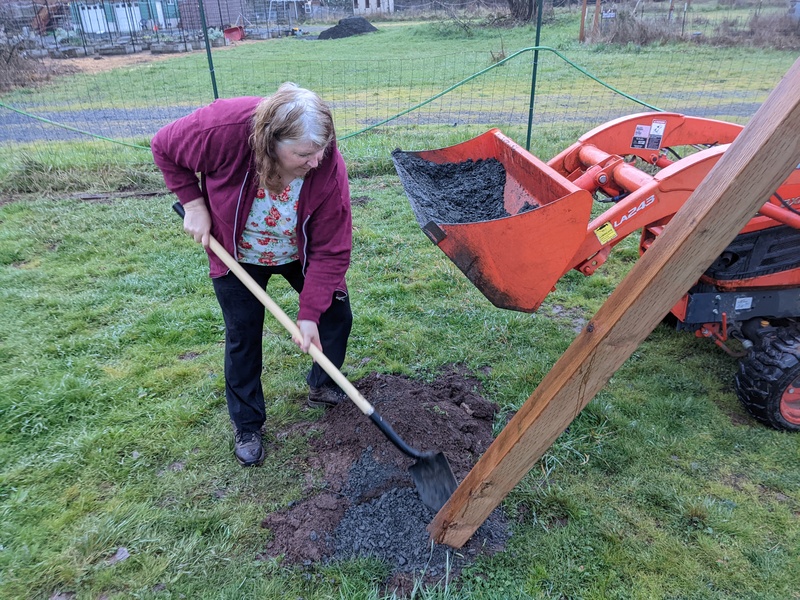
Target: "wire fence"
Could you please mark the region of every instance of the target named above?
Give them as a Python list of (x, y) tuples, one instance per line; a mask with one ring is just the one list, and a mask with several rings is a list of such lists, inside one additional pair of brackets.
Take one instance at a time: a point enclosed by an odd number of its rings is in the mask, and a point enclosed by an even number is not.
[[(665, 110), (745, 124), (794, 60), (791, 54), (736, 53), (727, 58), (716, 50), (699, 46), (690, 54), (679, 47), (638, 48), (625, 52), (584, 51), (577, 60), (551, 47), (528, 47), (507, 56), (475, 51), (408, 59), (362, 59), (264, 60), (231, 48), (213, 54), (213, 66), (219, 96), (263, 95), (287, 80), (317, 91), (331, 105), (343, 151), (351, 155), (354, 172), (371, 160), (389, 166), (390, 151), (397, 147), (413, 150), (443, 146), (462, 141), (496, 126), (524, 145), (531, 124), (531, 150), (545, 160), (562, 149), (564, 139), (571, 140), (606, 121), (635, 112)], [(150, 163), (149, 138), (164, 125), (213, 100), (209, 66), (204, 52), (196, 52), (176, 57), (152, 59), (123, 69), (72, 75), (35, 88), (20, 88), (0, 97), (0, 178), (13, 172), (27, 177), (32, 163), (45, 173), (78, 155), (131, 169)], [(532, 90), (533, 68), (537, 70), (536, 89)]]
[[(624, 2), (602, 5), (599, 10), (591, 9), (587, 11), (584, 28), (591, 39), (613, 38), (616, 33), (621, 31), (637, 35), (640, 43), (648, 43), (658, 39), (709, 41), (718, 44), (751, 44), (755, 41), (776, 48), (796, 48), (800, 31), (800, 3), (781, 0), (759, 0), (752, 2), (711, 2), (684, 0), (670, 0), (655, 2), (629, 0)], [(627, 31), (636, 26), (635, 32)]]
[(65, 2), (58, 0), (18, 0), (0, 4), (0, 27), (32, 56), (66, 57), (128, 54), (141, 51), (172, 52), (189, 51), (203, 47), (203, 31), (209, 28), (215, 45), (224, 45), (227, 40), (239, 41), (247, 28), (247, 35), (253, 39), (268, 39), (292, 35), (295, 26), (313, 19), (335, 19), (354, 14), (351, 6), (348, 10), (313, 5), (309, 0), (170, 0), (107, 0), (76, 2)]
[[(149, 51), (160, 53), (186, 52), (203, 48), (204, 32), (208, 31), (214, 46), (221, 46), (246, 36), (252, 39), (268, 39), (293, 35), (305, 23), (336, 20), (356, 14), (380, 15), (398, 14), (438, 18), (465, 18), (477, 15), (502, 16), (508, 4), (501, 0), (480, 0), (469, 2), (426, 0), (358, 0), (322, 3), (315, 0), (116, 0), (77, 1), (46, 0), (13, 0), (0, 3), (0, 30), (30, 56), (55, 58), (99, 55), (104, 56)], [(705, 0), (677, 2), (673, 0), (627, 0), (613, 3), (583, 2), (584, 28), (590, 37), (599, 39), (635, 19), (638, 24), (649, 23), (647, 36), (658, 35), (682, 39), (712, 38), (733, 41), (771, 30), (776, 37), (797, 38), (800, 25), (800, 2), (793, 0), (743, 0), (728, 3)], [(545, 10), (579, 10), (579, 4), (570, 0), (554, 0), (545, 4)]]
[(395, 12), (423, 16), (444, 17), (457, 11), (463, 14), (482, 11), (504, 5), (502, 0), (487, 0), (459, 3), (429, 2), (396, 3), (392, 0), (357, 0), (324, 4), (311, 0), (97, 0), (93, 1), (31, 0), (12, 0), (0, 3), (0, 29), (31, 56), (55, 58), (128, 54), (145, 51), (172, 53), (193, 51), (203, 47), (205, 30), (209, 30), (214, 46), (218, 47), (246, 36), (251, 39), (270, 39), (296, 35), (297, 29), (307, 23), (332, 22), (354, 15), (387, 15)]

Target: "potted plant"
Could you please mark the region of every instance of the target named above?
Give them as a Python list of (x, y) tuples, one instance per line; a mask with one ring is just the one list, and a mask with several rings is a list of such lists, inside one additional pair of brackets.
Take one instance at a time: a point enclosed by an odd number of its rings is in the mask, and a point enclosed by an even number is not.
[(226, 40), (223, 31), (212, 27), (207, 30), (207, 33), (210, 45), (213, 47), (220, 47), (226, 45)]

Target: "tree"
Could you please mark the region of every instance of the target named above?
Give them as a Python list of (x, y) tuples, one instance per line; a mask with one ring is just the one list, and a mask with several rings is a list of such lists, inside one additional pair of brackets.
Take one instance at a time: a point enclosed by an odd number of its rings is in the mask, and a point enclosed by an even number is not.
[(522, 22), (528, 22), (532, 20), (536, 13), (536, 0), (506, 0), (512, 17), (515, 21)]

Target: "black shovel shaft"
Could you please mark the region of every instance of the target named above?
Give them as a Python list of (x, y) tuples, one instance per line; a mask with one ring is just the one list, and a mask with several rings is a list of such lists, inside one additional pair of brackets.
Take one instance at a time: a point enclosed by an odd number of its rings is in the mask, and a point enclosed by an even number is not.
[(369, 416), (370, 419), (393, 444), (402, 452), (408, 456), (417, 459), (425, 458), (425, 454), (409, 446), (393, 429), (389, 423), (385, 422), (378, 412), (373, 412)]

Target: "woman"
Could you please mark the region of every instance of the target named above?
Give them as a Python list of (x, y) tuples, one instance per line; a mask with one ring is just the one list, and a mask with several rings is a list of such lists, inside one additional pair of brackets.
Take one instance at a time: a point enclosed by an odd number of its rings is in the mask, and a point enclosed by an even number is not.
[[(299, 294), (298, 326), (303, 338), (293, 340), (305, 353), (313, 343), (340, 369), (344, 361), (352, 318), (345, 278), (353, 245), (349, 188), (346, 167), (336, 145), (332, 115), (326, 104), (313, 92), (285, 82), (270, 98), (246, 97), (216, 101), (162, 128), (150, 142), (156, 166), (161, 170), (168, 188), (175, 194), (185, 210), (184, 230), (207, 249), (214, 288), (226, 326), (224, 363), (227, 405), (235, 436), (234, 456), (242, 466), (259, 465), (265, 459), (261, 430), (265, 421), (265, 403), (261, 383), (264, 307), (207, 247), (212, 234), (264, 289), (272, 275), (282, 275)], [(314, 364), (307, 376), (309, 406), (334, 406), (345, 396), (320, 367)]]

